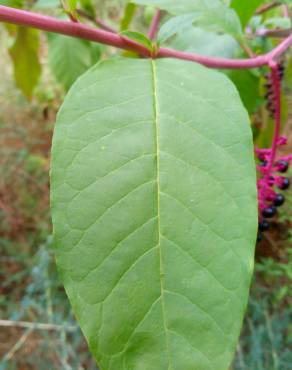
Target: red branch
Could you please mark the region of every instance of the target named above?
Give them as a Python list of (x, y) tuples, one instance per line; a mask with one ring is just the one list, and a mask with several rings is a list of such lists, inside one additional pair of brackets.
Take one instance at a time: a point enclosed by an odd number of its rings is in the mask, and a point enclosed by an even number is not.
[(154, 40), (157, 34), (158, 29), (160, 20), (161, 18), (161, 11), (158, 9), (155, 14), (152, 20), (148, 34), (148, 37), (151, 39), (149, 40)]
[[(121, 35), (99, 29), (96, 29), (83, 24), (64, 21), (30, 12), (3, 6), (0, 6), (0, 21), (25, 26), (31, 27), (50, 32), (53, 32), (101, 43), (123, 49), (135, 51), (144, 56), (148, 57), (152, 57), (150, 51), (144, 46), (134, 41), (121, 36)], [(200, 63), (208, 67), (215, 68), (241, 69), (252, 68), (256, 68), (267, 64), (281, 55), (292, 45), (292, 34), (270, 52), (264, 55), (248, 59), (230, 59), (204, 56), (192, 53), (178, 51), (167, 48), (160, 48), (155, 57), (168, 57), (192, 61)]]
[(271, 71), (272, 83), (274, 88), (275, 102), (275, 111), (274, 115), (275, 125), (274, 130), (273, 141), (271, 151), (270, 161), (269, 161), (267, 170), (267, 174), (266, 175), (268, 179), (271, 174), (271, 173), (273, 166), (275, 160), (277, 147), (279, 139), (281, 126), (281, 81), (279, 75), (279, 71), (277, 63), (273, 62), (268, 63), (271, 69)]

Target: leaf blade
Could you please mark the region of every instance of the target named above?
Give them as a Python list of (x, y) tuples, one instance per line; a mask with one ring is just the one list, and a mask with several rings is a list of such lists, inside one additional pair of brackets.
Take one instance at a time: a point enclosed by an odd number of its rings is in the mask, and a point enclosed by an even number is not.
[(67, 91), (70, 88), (74, 81), (89, 68), (98, 61), (98, 44), (93, 45), (88, 41), (73, 38), (61, 35), (50, 34), (48, 35), (49, 57), (49, 64), (52, 71), (56, 77), (64, 86)]
[[(67, 292), (94, 354), (104, 369), (114, 370), (127, 369), (205, 369), (227, 370), (239, 332), (250, 279), (257, 222), (255, 176), (251, 135), (246, 114), (233, 87), (227, 79), (220, 74), (190, 63), (170, 60), (149, 61), (145, 60), (113, 60), (98, 65), (82, 77), (70, 91), (66, 102), (59, 114), (53, 147), (52, 188), (52, 210), (57, 245), (56, 254)], [(220, 96), (215, 91), (222, 88)], [(204, 85), (195, 83), (204, 80)]]
[(33, 91), (37, 84), (39, 80), (41, 73), (41, 66), (38, 55), (39, 51), (39, 32), (33, 29), (18, 26), (16, 35), (15, 40), (9, 52), (13, 61), (14, 71), (15, 80), (17, 85), (28, 99), (31, 99)]

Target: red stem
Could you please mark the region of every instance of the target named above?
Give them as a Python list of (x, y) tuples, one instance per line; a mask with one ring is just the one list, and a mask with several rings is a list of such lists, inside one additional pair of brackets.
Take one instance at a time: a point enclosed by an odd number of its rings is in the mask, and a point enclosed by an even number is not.
[(274, 118), (275, 122), (274, 133), (271, 151), (270, 160), (268, 164), (266, 177), (269, 178), (271, 174), (276, 155), (276, 152), (280, 134), (281, 124), (281, 84), (279, 74), (278, 64), (272, 61), (269, 64), (271, 71), (272, 83), (274, 88), (275, 104), (275, 111)]
[(86, 12), (81, 9), (77, 9), (77, 13), (81, 16), (93, 22), (102, 29), (107, 31), (109, 32), (116, 33), (116, 31), (102, 20), (100, 18), (92, 16)]
[(128, 50), (134, 50), (145, 56), (150, 56), (149, 50), (142, 45), (132, 40), (127, 39), (117, 34), (88, 26), (84, 24), (65, 21), (56, 19), (50, 16), (46, 16), (31, 12), (4, 6), (0, 6), (0, 21), (18, 25), (27, 26), (50, 32), (58, 33), (105, 44)]
[[(63, 34), (109, 45), (122, 49), (135, 51), (144, 56), (151, 57), (149, 50), (142, 45), (134, 41), (121, 36), (117, 34), (98, 29), (93, 28), (83, 24), (64, 21), (56, 19), (52, 17), (46, 16), (26, 11), (3, 6), (0, 6), (0, 21), (25, 26), (33, 27), (41, 30)], [(264, 55), (248, 59), (230, 59), (204, 56), (165, 48), (160, 48), (155, 57), (169, 57), (197, 62), (212, 68), (244, 69), (247, 68), (256, 68), (267, 64), (285, 52), (292, 44), (292, 34), (270, 52)]]
[(148, 36), (150, 40), (154, 40), (157, 34), (161, 17), (161, 11), (158, 9), (155, 13), (155, 14), (152, 20), (148, 34)]

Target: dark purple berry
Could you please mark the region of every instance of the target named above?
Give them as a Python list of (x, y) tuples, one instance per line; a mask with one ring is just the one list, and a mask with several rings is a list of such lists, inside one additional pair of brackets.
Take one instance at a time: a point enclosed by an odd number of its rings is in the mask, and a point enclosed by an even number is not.
[(271, 206), (266, 208), (262, 211), (262, 216), (266, 218), (270, 218), (274, 216), (276, 214), (276, 210), (277, 211), (275, 206)]
[(285, 190), (289, 188), (290, 184), (290, 182), (288, 178), (283, 177), (282, 179), (282, 183), (278, 186), (281, 190)]
[(280, 160), (276, 162), (276, 164), (278, 172), (284, 173), (287, 172), (287, 171), (289, 167), (289, 162), (284, 160)]
[(270, 226), (269, 222), (267, 220), (263, 219), (264, 220), (260, 221), (259, 226), (259, 230), (263, 232), (268, 230)]
[(263, 235), (260, 231), (259, 233), (258, 231), (257, 240), (258, 243), (262, 241), (263, 239)]
[(261, 167), (265, 167), (267, 165), (267, 161), (263, 160), (265, 161), (260, 161), (259, 166)]
[(276, 195), (274, 199), (274, 203), (273, 201), (274, 206), (278, 207), (284, 204), (285, 200), (285, 197), (281, 194), (276, 194)]

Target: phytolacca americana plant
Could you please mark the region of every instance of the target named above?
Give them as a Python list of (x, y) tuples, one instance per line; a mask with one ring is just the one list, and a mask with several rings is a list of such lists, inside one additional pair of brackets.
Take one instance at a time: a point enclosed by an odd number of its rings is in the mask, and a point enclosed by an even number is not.
[[(55, 128), (52, 153), (51, 188), (52, 209), (57, 263), (73, 308), (95, 357), (103, 370), (179, 370), (192, 369), (225, 370), (230, 367), (239, 335), (253, 270), (255, 242), (258, 224), (254, 149), (248, 115), (233, 84), (224, 74), (209, 69), (240, 69), (270, 66), (274, 90), (275, 138), (270, 152), (264, 177), (265, 191), (273, 173), (280, 127), (280, 89), (278, 59), (292, 44), (292, 34), (267, 54), (239, 60), (204, 56), (163, 47), (152, 47), (152, 41), (141, 37), (130, 39), (116, 32), (98, 29), (76, 22), (69, 22), (25, 11), (0, 6), (0, 20), (20, 25), (80, 38), (134, 51), (143, 58), (112, 58), (97, 64), (77, 80), (70, 90), (59, 113)], [(160, 18), (158, 12), (149, 33), (151, 40), (156, 33)]]
[(284, 66), (283, 62), (271, 63), (271, 71), (267, 76), (267, 81), (266, 85), (267, 91), (265, 96), (267, 99), (267, 109), (274, 118), (275, 122), (273, 141), (271, 148), (255, 149), (256, 156), (259, 161), (257, 168), (259, 174), (259, 178), (257, 182), (258, 194), (259, 222), (259, 228), (257, 240), (259, 243), (263, 237), (263, 232), (267, 231), (270, 227), (269, 219), (275, 216), (277, 212), (277, 208), (284, 204), (285, 200), (285, 196), (280, 192), (289, 188), (290, 184), (289, 178), (283, 175), (288, 171), (292, 159), (292, 155), (278, 155), (278, 148), (287, 144), (287, 137), (280, 136), (281, 118), (281, 81), (284, 75)]

